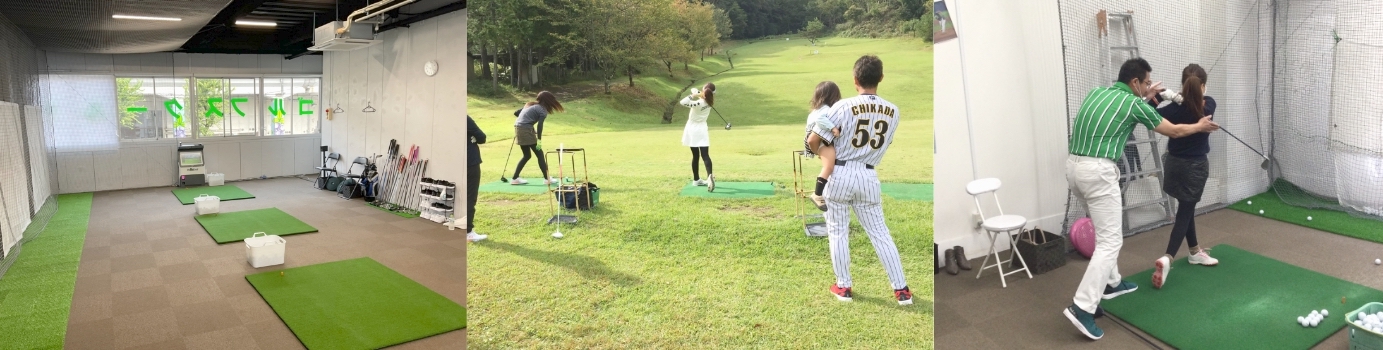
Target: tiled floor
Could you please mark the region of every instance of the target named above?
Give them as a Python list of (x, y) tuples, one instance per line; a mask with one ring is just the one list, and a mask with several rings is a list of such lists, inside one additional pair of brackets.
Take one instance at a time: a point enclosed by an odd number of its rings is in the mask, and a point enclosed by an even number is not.
[[(294, 177), (230, 183), (258, 196), (253, 199), (221, 202), (222, 212), (276, 207), (317, 228), (320, 232), (283, 237), (287, 242), (286, 264), (254, 270), (245, 260), (245, 246), (235, 243), (217, 245), (193, 219), (193, 205), (181, 205), (167, 187), (96, 193), (75, 289), (66, 340), (66, 349), (292, 349), (304, 347), (243, 277), (253, 273), (368, 256), (460, 304), (465, 305), (466, 242), (463, 231), (448, 231), (444, 226), (421, 219), (407, 219), (366, 206), (360, 199), (345, 201), (328, 192), (311, 189), (311, 183)], [(465, 349), (465, 329), (395, 346), (399, 349)]]
[[(1097, 324), (1106, 332), (1103, 339), (1092, 342), (1079, 333), (1060, 312), (1070, 303), (1089, 260), (1073, 254), (1065, 266), (1030, 279), (1019, 275), (1009, 275), (1008, 288), (1002, 288), (994, 270), (989, 270), (978, 280), (973, 269), (952, 277), (943, 271), (937, 276), (935, 289), (936, 311), (936, 349), (1050, 349), (1054, 348), (1123, 349), (1151, 349), (1139, 336), (1166, 350), (1171, 347), (1126, 324), (1128, 331), (1109, 317), (1097, 319)], [(1377, 267), (1371, 262), (1383, 255), (1383, 245), (1301, 227), (1226, 209), (1197, 217), (1199, 243), (1206, 247), (1226, 243), (1262, 255), (1376, 289), (1383, 289), (1383, 268)], [(1165, 250), (1171, 226), (1127, 237), (1119, 258), (1119, 270), (1127, 276), (1151, 268), (1153, 260)], [(1345, 349), (1349, 347), (1347, 333), (1343, 330), (1317, 345), (1316, 349)], [(982, 252), (969, 252), (973, 267), (978, 268), (983, 258)], [(1143, 287), (1151, 288), (1151, 281), (1133, 281)], [(1184, 247), (1178, 257), (1185, 257)]]

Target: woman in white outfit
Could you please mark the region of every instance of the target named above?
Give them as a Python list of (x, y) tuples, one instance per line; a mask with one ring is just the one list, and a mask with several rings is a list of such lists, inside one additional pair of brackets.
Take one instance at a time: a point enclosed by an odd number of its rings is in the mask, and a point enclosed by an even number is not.
[[(681, 100), (681, 104), (690, 108), (689, 117), (682, 138), (682, 144), (691, 148), (692, 158), (693, 183), (698, 186), (708, 186), (708, 191), (714, 191), (714, 180), (711, 159), (709, 155), (709, 136), (706, 122), (711, 112), (714, 101), (715, 84), (707, 82), (700, 91), (693, 89), (692, 94)], [(703, 181), (700, 177), (698, 160), (704, 162), (707, 174), (707, 179)]]

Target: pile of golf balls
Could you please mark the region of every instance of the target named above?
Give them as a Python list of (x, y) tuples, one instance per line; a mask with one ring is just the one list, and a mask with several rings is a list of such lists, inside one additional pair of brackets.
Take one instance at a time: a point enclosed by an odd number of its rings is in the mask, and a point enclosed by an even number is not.
[(1367, 314), (1361, 313), (1356, 315), (1357, 319), (1353, 321), (1354, 324), (1362, 328), (1370, 330), (1379, 333), (1383, 333), (1383, 312), (1378, 312), (1374, 314)]
[(1298, 316), (1297, 321), (1302, 327), (1316, 327), (1320, 322), (1323, 318), (1328, 317), (1328, 310), (1323, 309), (1321, 310), (1312, 310), (1310, 314), (1306, 316)]

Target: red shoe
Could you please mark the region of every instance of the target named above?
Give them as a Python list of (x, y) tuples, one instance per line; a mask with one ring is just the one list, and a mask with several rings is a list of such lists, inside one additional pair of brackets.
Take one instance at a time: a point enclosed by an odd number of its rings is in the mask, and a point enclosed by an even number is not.
[(902, 289), (895, 290), (895, 296), (898, 301), (899, 305), (911, 305), (913, 302), (912, 298), (912, 294), (907, 286)]
[(851, 288), (847, 287), (842, 288), (836, 284), (832, 284), (830, 290), (833, 295), (839, 300), (844, 302), (848, 302), (852, 301), (853, 294), (852, 293)]

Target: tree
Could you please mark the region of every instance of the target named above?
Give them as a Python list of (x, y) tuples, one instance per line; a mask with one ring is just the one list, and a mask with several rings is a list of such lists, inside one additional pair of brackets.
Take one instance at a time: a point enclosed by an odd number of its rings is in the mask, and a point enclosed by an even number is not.
[(807, 22), (807, 26), (802, 30), (802, 34), (814, 45), (816, 44), (816, 40), (825, 34), (825, 29), (823, 23), (816, 19)]
[(718, 35), (718, 39), (730, 39), (734, 31), (730, 18), (725, 10), (719, 7), (715, 7), (713, 14), (713, 22), (715, 23), (716, 31)]
[(132, 128), (141, 122), (139, 112), (129, 111), (130, 108), (139, 107), (146, 100), (141, 92), (142, 84), (142, 80), (134, 78), (116, 78), (116, 85), (117, 105), (119, 117), (119, 123), (122, 128)]
[[(225, 113), (234, 113), (228, 110), (229, 85), (225, 79), (196, 79), (195, 94), (197, 100), (197, 110), (200, 114), (194, 116), (190, 115), (186, 116), (197, 120), (198, 137), (206, 137), (213, 136), (211, 126), (221, 126)], [(220, 98), (219, 102), (215, 103), (214, 107), (222, 114), (208, 113), (213, 105), (208, 104), (209, 98)]]

